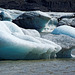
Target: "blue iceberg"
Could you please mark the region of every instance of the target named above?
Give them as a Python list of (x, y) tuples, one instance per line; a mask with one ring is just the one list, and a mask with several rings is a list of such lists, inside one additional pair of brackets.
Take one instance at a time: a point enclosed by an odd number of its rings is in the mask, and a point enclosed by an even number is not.
[(72, 26), (62, 25), (64, 26), (60, 26), (54, 29), (52, 33), (53, 34), (59, 35), (62, 34), (67, 35), (71, 37), (75, 38), (75, 34), (74, 31), (75, 33), (75, 28), (71, 27)]

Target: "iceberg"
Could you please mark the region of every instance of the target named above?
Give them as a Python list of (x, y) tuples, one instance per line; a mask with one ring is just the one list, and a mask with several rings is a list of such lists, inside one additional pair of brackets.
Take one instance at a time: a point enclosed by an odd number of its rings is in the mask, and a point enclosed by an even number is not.
[(3, 22), (4, 20), (7, 21), (12, 21), (12, 18), (10, 14), (4, 11), (3, 10), (0, 14)]
[(48, 40), (52, 41), (61, 46), (63, 48), (58, 52), (56, 54), (58, 59), (59, 58), (70, 58), (75, 57), (75, 55), (72, 54), (72, 51), (75, 50), (75, 38), (73, 38), (69, 36), (61, 34), (62, 35), (57, 35), (49, 34), (51, 33), (45, 34), (41, 33), (41, 37)]
[(75, 18), (69, 18), (71, 19), (67, 18), (63, 18), (63, 19), (59, 21), (58, 25), (60, 26), (63, 25), (68, 25), (74, 27), (75, 27)]
[(72, 26), (62, 25), (64, 26), (60, 26), (54, 29), (53, 32), (50, 33), (58, 35), (62, 34), (67, 35), (71, 37), (75, 38), (75, 34), (74, 31), (75, 33), (75, 28), (71, 27)]
[(51, 17), (47, 14), (45, 12), (37, 11), (29, 11), (27, 12), (26, 12), (21, 15), (14, 20), (12, 21), (15, 23), (19, 26), (23, 28), (30, 29), (35, 29), (39, 31), (40, 33), (42, 31), (46, 24), (50, 19)]
[[(9, 59), (13, 60), (20, 59), (18, 60), (22, 59), (20, 60), (25, 59), (47, 59), (55, 57), (57, 52), (59, 52), (61, 50), (61, 46), (58, 45), (51, 41), (49, 41), (45, 39), (40, 38), (40, 36), (36, 36), (36, 35), (31, 36), (30, 33), (27, 33), (30, 32), (32, 31), (30, 30), (28, 32), (24, 33), (26, 31), (21, 31), (25, 29), (23, 29), (19, 27), (15, 24), (9, 21), (0, 21), (0, 59), (6, 59), (10, 60)], [(38, 32), (32, 30), (33, 33), (34, 32), (38, 34)]]

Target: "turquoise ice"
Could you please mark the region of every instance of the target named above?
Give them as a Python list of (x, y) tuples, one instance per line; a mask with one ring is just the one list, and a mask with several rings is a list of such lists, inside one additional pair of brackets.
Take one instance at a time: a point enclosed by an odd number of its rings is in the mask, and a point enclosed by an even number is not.
[[(0, 59), (48, 59), (52, 57), (55, 57), (56, 53), (61, 50), (61, 47), (53, 42), (46, 40), (36, 36), (34, 37), (28, 34), (25, 35), (21, 28), (19, 27), (15, 24), (9, 21), (0, 21)], [(37, 32), (34, 33), (38, 34)]]

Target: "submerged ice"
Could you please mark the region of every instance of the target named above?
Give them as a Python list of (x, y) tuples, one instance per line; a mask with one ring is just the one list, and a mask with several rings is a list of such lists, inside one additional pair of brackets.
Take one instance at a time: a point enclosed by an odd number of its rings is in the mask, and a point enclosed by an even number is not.
[[(38, 36), (34, 37), (29, 34), (25, 34), (20, 27), (19, 27), (15, 24), (11, 22), (7, 21), (0, 21), (0, 59), (49, 59), (51, 57), (55, 57), (56, 53), (61, 50), (61, 47), (53, 42), (40, 38), (40, 36)], [(36, 31), (34, 32), (38, 34)]]

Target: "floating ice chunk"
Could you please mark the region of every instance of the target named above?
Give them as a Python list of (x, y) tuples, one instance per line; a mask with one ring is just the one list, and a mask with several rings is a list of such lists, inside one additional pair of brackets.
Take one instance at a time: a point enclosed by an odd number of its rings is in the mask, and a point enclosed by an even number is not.
[(50, 19), (51, 17), (47, 14), (45, 12), (37, 11), (30, 11), (23, 13), (23, 14), (16, 18), (13, 22), (20, 26), (20, 27), (28, 29), (35, 29), (39, 31), (40, 33), (42, 31), (46, 24)]
[(51, 18), (49, 24), (50, 25), (56, 25), (57, 27), (58, 22), (57, 18)]
[(9, 29), (11, 32), (11, 33), (15, 33), (16, 32), (22, 35), (23, 34), (24, 34), (21, 29), (20, 27), (19, 27), (15, 24), (9, 21), (2, 21)]
[(73, 19), (64, 18), (63, 19), (59, 21), (59, 26), (64, 25), (70, 25), (72, 20)]
[(71, 36), (63, 35), (57, 35), (49, 34), (51, 33), (45, 34), (41, 33), (41, 37), (45, 39), (50, 40), (61, 46), (63, 48), (58, 52), (56, 53), (58, 54), (56, 54), (58, 58), (70, 58), (75, 56), (73, 55), (72, 54), (72, 50), (74, 49), (75, 51), (75, 38), (69, 37)]
[(0, 14), (2, 16), (2, 20), (7, 21), (12, 21), (12, 18), (10, 14), (4, 11), (3, 10)]
[(52, 33), (53, 34), (58, 34), (56, 35), (62, 34), (70, 36), (74, 38), (75, 38), (75, 28), (71, 27), (72, 26), (62, 25), (64, 26), (60, 26), (55, 29), (54, 30)]
[(59, 21), (59, 26), (64, 25), (69, 25), (75, 27), (75, 18), (69, 18), (71, 19), (67, 18), (63, 18), (63, 19)]
[(16, 10), (10, 9), (6, 9), (0, 8), (0, 13), (3, 12), (3, 14), (4, 14), (10, 17), (11, 19), (12, 17), (12, 20), (16, 19), (16, 18), (25, 12), (25, 11)]
[(0, 26), (1, 24), (0, 29), (2, 25), (3, 26), (6, 26), (2, 28), (6, 29), (4, 30), (1, 29), (0, 32), (0, 59), (49, 59), (51, 57), (55, 57), (56, 53), (61, 50), (61, 47), (58, 45), (50, 41), (43, 39), (39, 37), (35, 37), (35, 38), (29, 35), (25, 35), (22, 31), (22, 29), (15, 24), (9, 21), (0, 21)]

